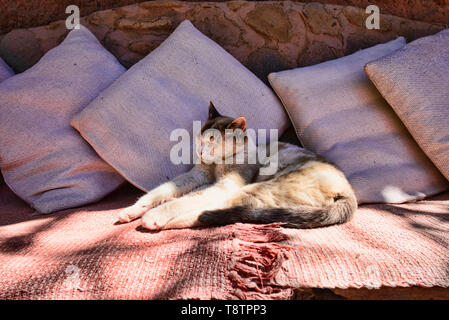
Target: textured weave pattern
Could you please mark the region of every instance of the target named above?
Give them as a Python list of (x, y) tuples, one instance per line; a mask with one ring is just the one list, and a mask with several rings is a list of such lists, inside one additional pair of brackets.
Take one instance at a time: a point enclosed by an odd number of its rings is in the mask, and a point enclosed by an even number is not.
[(285, 258), (281, 246), (270, 242), (285, 240), (285, 236), (276, 227), (237, 225), (218, 228), (171, 230), (158, 233), (147, 232), (139, 227), (139, 222), (121, 225), (115, 224), (118, 210), (134, 202), (140, 194), (134, 190), (119, 190), (122, 194), (115, 192), (101, 203), (80, 209), (69, 210), (52, 215), (31, 217), (32, 210), (3, 186), (0, 191), (0, 299), (184, 299), (188, 298), (217, 299), (287, 299), (292, 294), (292, 290), (269, 283), (279, 270)]
[(42, 213), (46, 213), (82, 205), (98, 200), (119, 186), (124, 181), (108, 164), (104, 162), (70, 125), (71, 118), (80, 111), (103, 90), (122, 74), (125, 70), (113, 56), (104, 49), (92, 33), (83, 27), (78, 30), (73, 30), (59, 46), (51, 50), (32, 68), (5, 81), (0, 84), (0, 166), (5, 182), (21, 197)]
[(12, 69), (0, 58), (0, 82), (1, 82), (14, 75), (14, 73)]
[(366, 49), (345, 57), (312, 66), (275, 73), (269, 75), (270, 82), (282, 100), (290, 116), (299, 137), (305, 147), (336, 163), (344, 172), (354, 189), (359, 203), (398, 203), (422, 198), (448, 189), (447, 182), (418, 146), (399, 119), (366, 76), (363, 69), (366, 63), (383, 56), (387, 55), (404, 46), (405, 41), (402, 37), (393, 41)]
[(135, 190), (120, 189), (98, 204), (53, 215), (31, 217), (30, 209), (4, 186), (0, 190), (0, 299), (176, 299), (185, 298), (208, 299), (289, 299), (293, 287), (317, 287), (330, 288), (394, 286), (449, 286), (449, 193), (435, 199), (414, 204), (365, 206), (359, 210), (352, 221), (345, 225), (313, 230), (279, 230), (276, 226), (234, 225), (225, 227), (147, 232), (141, 229), (138, 222), (122, 225), (114, 225), (118, 210), (134, 201), (138, 195)]
[(423, 150), (449, 181), (449, 28), (435, 35), (415, 40), (393, 54), (377, 61), (370, 63), (366, 66), (366, 71), (372, 81), (394, 110)]
[[(143, 190), (150, 190), (168, 179), (171, 179), (188, 170), (189, 165), (185, 164), (175, 165), (170, 159), (170, 150), (182, 140), (174, 130), (187, 129), (191, 140), (184, 139), (188, 147), (193, 142), (192, 133), (193, 121), (207, 120), (209, 101), (213, 101), (218, 110), (223, 114), (236, 117), (247, 116), (249, 128), (260, 129), (279, 129), (279, 135), (290, 125), (284, 110), (275, 94), (259, 79), (216, 43), (201, 33), (188, 21), (184, 21), (176, 29), (160, 46), (131, 68), (78, 115), (72, 120), (72, 124), (103, 158), (129, 181)], [(183, 150), (183, 156), (192, 157), (187, 154), (188, 150)]]
[[(14, 75), (14, 73), (10, 67), (0, 58), (0, 82), (1, 82)], [(3, 178), (1, 174), (0, 175), (0, 185), (4, 184)]]
[(389, 204), (367, 205), (360, 207), (352, 221), (344, 225), (318, 230), (288, 230), (284, 233), (292, 237), (288, 242), (296, 249), (284, 266), (289, 272), (287, 284), (296, 287), (331, 288), (378, 288), (382, 286), (395, 287), (432, 287), (436, 286), (449, 287), (449, 192), (432, 199), (411, 204), (393, 205)]

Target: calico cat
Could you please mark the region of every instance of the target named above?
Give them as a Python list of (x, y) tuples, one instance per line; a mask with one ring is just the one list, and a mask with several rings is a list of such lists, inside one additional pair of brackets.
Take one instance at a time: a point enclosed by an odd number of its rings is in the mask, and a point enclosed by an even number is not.
[[(126, 222), (142, 217), (142, 227), (154, 230), (230, 224), (238, 222), (251, 223), (283, 223), (284, 227), (301, 228), (314, 228), (343, 223), (349, 220), (357, 208), (357, 201), (352, 188), (342, 172), (329, 162), (307, 150), (291, 144), (277, 142), (277, 169), (275, 173), (262, 175), (261, 171), (271, 160), (271, 154), (265, 162), (252, 164), (238, 164), (234, 161), (225, 161), (241, 152), (246, 160), (248, 156), (246, 148), (224, 148), (227, 135), (237, 132), (243, 136), (244, 146), (249, 142), (244, 135), (246, 128), (246, 120), (243, 116), (236, 119), (220, 115), (211, 102), (209, 109), (209, 117), (202, 129), (197, 152), (202, 162), (188, 172), (154, 189), (142, 197), (133, 205), (123, 210), (119, 216), (119, 221)], [(215, 139), (205, 136), (204, 132), (209, 129), (217, 129), (224, 139)], [(214, 155), (219, 155), (221, 162), (214, 159)], [(194, 190), (204, 186), (200, 191)]]

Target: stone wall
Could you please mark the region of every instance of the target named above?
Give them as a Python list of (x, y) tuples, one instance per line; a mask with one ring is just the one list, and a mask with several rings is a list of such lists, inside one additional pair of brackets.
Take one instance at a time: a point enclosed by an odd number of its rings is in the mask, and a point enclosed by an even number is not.
[[(323, 5), (319, 3), (306, 4), (288, 1), (270, 2), (248, 2), (242, 1), (220, 2), (165, 2), (152, 1), (120, 8), (96, 12), (82, 19), (82, 24), (86, 25), (121, 62), (124, 66), (129, 67), (141, 59), (159, 45), (175, 28), (183, 19), (189, 19), (200, 30), (214, 40), (265, 81), (267, 73), (295, 67), (310, 65), (349, 54), (357, 50), (388, 41), (402, 35), (411, 40), (426, 35), (433, 34), (442, 29), (442, 25), (413, 21), (389, 15), (381, 15), (381, 30), (367, 30), (365, 26), (366, 14), (364, 10), (349, 6)], [(18, 72), (24, 71), (38, 61), (43, 54), (61, 42), (67, 33), (64, 21), (57, 21), (46, 26), (27, 29), (18, 29), (0, 37), (0, 56)]]
[[(88, 15), (96, 11), (119, 7), (144, 1), (128, 0), (28, 0), (0, 0), (0, 34), (6, 33), (14, 29), (21, 28), (26, 28), (44, 25), (57, 20), (63, 19), (67, 16), (65, 13), (65, 9), (68, 5), (73, 4), (78, 5), (83, 16)], [(371, 0), (299, 0), (302, 2), (311, 2), (315, 1), (328, 4), (349, 5), (365, 8), (371, 4), (375, 4), (379, 6), (382, 13), (423, 21), (449, 24), (449, 0)]]

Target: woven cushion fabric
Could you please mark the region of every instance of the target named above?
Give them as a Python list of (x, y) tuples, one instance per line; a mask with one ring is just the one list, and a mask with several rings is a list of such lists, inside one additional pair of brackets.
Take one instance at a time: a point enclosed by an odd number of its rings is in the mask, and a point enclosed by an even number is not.
[[(10, 67), (0, 58), (0, 82), (1, 82), (14, 75), (14, 73)], [(4, 183), (3, 178), (0, 174), (0, 185), (2, 185)]]
[(393, 54), (368, 64), (365, 69), (368, 75), (380, 92), (388, 102), (405, 125), (413, 137), (422, 149), (446, 178), (449, 179), (449, 28), (435, 35), (415, 40)]
[(345, 173), (355, 190), (359, 203), (380, 203), (384, 202), (399, 203), (438, 193), (446, 189), (448, 184), (416, 144), (401, 122), (370, 81), (363, 70), (365, 64), (395, 51), (405, 45), (403, 37), (398, 39), (366, 49), (345, 57), (313, 66), (275, 73), (269, 75), (270, 82), (284, 104), (296, 129), (297, 135), (305, 147), (314, 151), (338, 165)]
[(1, 82), (14, 75), (14, 73), (12, 69), (0, 58), (0, 82)]
[(84, 27), (70, 32), (65, 40), (58, 46), (50, 51), (34, 66), (28, 70), (5, 81), (0, 84), (0, 150), (1, 168), (5, 181), (13, 191), (41, 213), (48, 213), (67, 208), (83, 205), (101, 198), (114, 189), (123, 181), (119, 174), (100, 158), (95, 152), (70, 125), (70, 119), (122, 74), (125, 70), (111, 54), (104, 49), (92, 33)]
[(174, 164), (170, 159), (170, 151), (180, 140), (170, 141), (170, 136), (174, 129), (186, 129), (190, 136), (189, 146), (193, 142), (192, 131), (194, 120), (201, 120), (203, 124), (207, 118), (209, 101), (213, 101), (219, 112), (231, 116), (246, 116), (249, 128), (279, 129), (279, 135), (289, 126), (288, 119), (279, 100), (269, 87), (248, 70), (222, 48), (199, 31), (188, 21), (184, 21), (176, 29), (162, 44), (130, 69), (72, 120), (72, 124), (103, 158), (107, 161), (131, 183), (143, 190), (148, 190), (188, 170), (190, 164)]

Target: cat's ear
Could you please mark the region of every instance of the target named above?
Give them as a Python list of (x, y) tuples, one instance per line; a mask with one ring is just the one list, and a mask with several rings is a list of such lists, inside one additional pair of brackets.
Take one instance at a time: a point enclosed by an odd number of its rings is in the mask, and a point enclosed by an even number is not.
[(212, 102), (210, 102), (209, 107), (209, 115), (208, 119), (210, 120), (221, 116), (219, 112), (216, 109)]
[(242, 116), (235, 119), (228, 125), (227, 129), (231, 129), (233, 130), (240, 129), (243, 131), (247, 130), (246, 129), (246, 126), (247, 122), (245, 117), (243, 116)]

